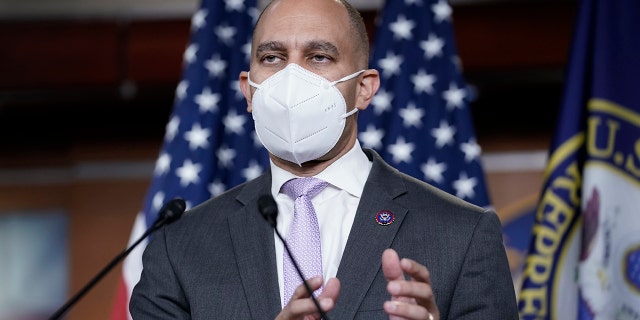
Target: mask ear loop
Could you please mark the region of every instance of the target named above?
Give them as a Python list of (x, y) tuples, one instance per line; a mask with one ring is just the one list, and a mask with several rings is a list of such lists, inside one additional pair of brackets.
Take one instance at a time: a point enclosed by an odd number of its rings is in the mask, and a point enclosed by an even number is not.
[(247, 78), (249, 85), (253, 87), (258, 89), (262, 89), (262, 86), (260, 84), (254, 83), (255, 82), (251, 81), (250, 76), (250, 72), (251, 71), (247, 72)]
[[(338, 83), (350, 80), (356, 77), (365, 71), (364, 69), (351, 74), (346, 76), (338, 80), (325, 84), (325, 89), (329, 87), (333, 86)], [(342, 115), (341, 118), (346, 118), (354, 114), (359, 111), (358, 108), (354, 108), (354, 109)]]
[(338, 83), (350, 80), (358, 76), (365, 71), (364, 69), (351, 74), (346, 76), (338, 80), (324, 84), (324, 89), (334, 86)]
[(354, 109), (342, 115), (341, 118), (343, 118), (343, 119), (348, 117), (354, 114), (359, 111), (359, 109), (354, 107)]

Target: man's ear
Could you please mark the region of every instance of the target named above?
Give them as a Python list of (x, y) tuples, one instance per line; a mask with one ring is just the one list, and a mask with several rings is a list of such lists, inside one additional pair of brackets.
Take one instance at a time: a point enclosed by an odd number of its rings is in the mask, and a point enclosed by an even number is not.
[(240, 88), (247, 102), (247, 110), (250, 114), (252, 111), (252, 100), (251, 87), (248, 82), (248, 78), (249, 74), (247, 71), (241, 71), (239, 77), (239, 82)]
[(356, 107), (361, 111), (366, 109), (371, 102), (375, 94), (378, 90), (380, 86), (380, 80), (378, 71), (374, 69), (368, 69), (363, 72), (362, 79), (359, 84), (358, 90), (356, 98)]

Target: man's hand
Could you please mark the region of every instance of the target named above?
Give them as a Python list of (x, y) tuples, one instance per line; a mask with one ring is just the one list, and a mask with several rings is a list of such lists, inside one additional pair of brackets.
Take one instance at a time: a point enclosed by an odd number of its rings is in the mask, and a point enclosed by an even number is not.
[[(395, 250), (391, 249), (387, 249), (383, 252), (382, 259), (382, 266), (383, 272), (388, 282), (387, 286), (387, 290), (391, 295), (391, 300), (384, 303), (384, 310), (389, 316), (390, 320), (409, 319), (417, 319), (439, 320), (439, 313), (431, 287), (429, 272), (426, 267), (410, 259), (405, 258), (401, 260)], [(405, 280), (405, 274), (410, 276), (409, 280)]]
[[(296, 288), (296, 289), (288, 303), (279, 314), (275, 320), (291, 320), (295, 319), (312, 320), (320, 319), (320, 314), (317, 309), (315, 304), (309, 295), (303, 283)], [(334, 308), (340, 290), (340, 281), (336, 278), (330, 278), (322, 292), (317, 298), (318, 303), (325, 313)], [(308, 280), (307, 282), (312, 291), (314, 291), (322, 286), (322, 277), (316, 277)]]

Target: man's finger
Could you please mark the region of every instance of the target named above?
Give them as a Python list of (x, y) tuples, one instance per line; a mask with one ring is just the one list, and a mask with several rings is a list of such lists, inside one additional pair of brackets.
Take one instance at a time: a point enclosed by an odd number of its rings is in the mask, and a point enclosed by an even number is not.
[(392, 249), (386, 249), (382, 255), (382, 269), (385, 276), (388, 281), (399, 280), (404, 280), (404, 274), (400, 264), (400, 260), (398, 255), (396, 251)]
[(425, 265), (420, 264), (413, 260), (407, 258), (403, 258), (400, 262), (400, 264), (402, 271), (412, 277), (414, 280), (430, 284), (430, 275), (428, 270)]
[(332, 301), (337, 301), (340, 291), (340, 283), (338, 279), (336, 278), (332, 278), (328, 280), (328, 281), (325, 285), (323, 290), (321, 294), (320, 294), (318, 298), (321, 299), (328, 298), (334, 300)]
[[(317, 308), (310, 296), (308, 291), (303, 283), (298, 286), (292, 295), (287, 305), (283, 309), (276, 319), (278, 320), (299, 319), (304, 317), (319, 318), (311, 316), (317, 313)], [(307, 283), (312, 291), (314, 291), (322, 286), (323, 281), (321, 277), (315, 277), (307, 280)], [(333, 308), (334, 303), (331, 298), (325, 298), (318, 301), (323, 309), (324, 310), (329, 310)], [(331, 285), (329, 294), (332, 294), (335, 285)]]
[(410, 281), (403, 280), (401, 281), (393, 281), (389, 283), (387, 287), (390, 294), (394, 296), (400, 296), (420, 301), (424, 301), (431, 298), (433, 296), (431, 286), (425, 283), (412, 280)]
[[(293, 294), (292, 295), (290, 300), (309, 297), (309, 293), (306, 288), (304, 284), (305, 283), (301, 283), (295, 290)], [(312, 292), (316, 290), (322, 286), (322, 277), (314, 277), (312, 278), (311, 278), (306, 281)]]

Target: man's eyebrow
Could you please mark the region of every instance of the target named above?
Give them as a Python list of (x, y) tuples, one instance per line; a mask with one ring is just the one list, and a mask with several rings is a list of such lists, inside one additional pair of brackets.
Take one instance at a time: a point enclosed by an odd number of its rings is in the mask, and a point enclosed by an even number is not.
[(261, 43), (257, 46), (256, 51), (256, 56), (260, 56), (263, 53), (269, 51), (285, 51), (286, 49), (283, 43), (276, 41), (271, 41), (267, 42)]
[(332, 43), (327, 41), (310, 41), (305, 45), (305, 49), (309, 51), (316, 51), (314, 50), (326, 52), (334, 56), (338, 56), (339, 55), (339, 51), (337, 47)]

